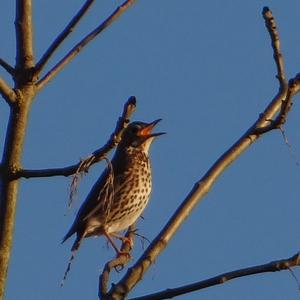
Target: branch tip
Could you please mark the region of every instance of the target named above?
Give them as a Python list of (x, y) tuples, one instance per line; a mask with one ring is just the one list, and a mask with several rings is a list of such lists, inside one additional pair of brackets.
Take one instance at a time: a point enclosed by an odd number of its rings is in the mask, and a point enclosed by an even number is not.
[(262, 14), (263, 16), (267, 16), (268, 14), (272, 14), (272, 13), (268, 6), (264, 6), (266, 7), (263, 7)]
[(136, 106), (136, 97), (134, 96), (130, 96), (128, 100), (128, 104), (135, 106)]

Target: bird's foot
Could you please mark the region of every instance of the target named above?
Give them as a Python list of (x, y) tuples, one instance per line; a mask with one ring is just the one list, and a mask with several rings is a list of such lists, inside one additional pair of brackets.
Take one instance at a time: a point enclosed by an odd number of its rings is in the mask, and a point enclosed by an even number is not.
[(119, 250), (116, 257), (115, 261), (117, 262), (117, 265), (114, 267), (115, 271), (119, 273), (120, 272), (124, 269), (125, 266), (132, 257), (131, 257), (130, 253), (125, 251)]
[(133, 247), (133, 242), (132, 238), (124, 236), (125, 237), (121, 236), (119, 237), (118, 237), (122, 242), (124, 244), (128, 244), (128, 245), (130, 248), (131, 250)]
[(117, 258), (124, 256), (126, 256), (126, 258), (131, 259), (131, 254), (129, 252), (125, 251), (119, 250), (117, 254)]

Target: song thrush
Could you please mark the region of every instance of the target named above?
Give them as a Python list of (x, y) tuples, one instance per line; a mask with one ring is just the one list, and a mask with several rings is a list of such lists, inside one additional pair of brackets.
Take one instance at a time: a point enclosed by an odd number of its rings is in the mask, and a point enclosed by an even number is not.
[(63, 239), (63, 243), (76, 232), (77, 236), (71, 249), (72, 255), (64, 279), (69, 270), (71, 261), (74, 257), (74, 253), (78, 250), (82, 241), (85, 237), (104, 235), (112, 245), (119, 255), (121, 253), (112, 240), (116, 233), (126, 229), (134, 223), (142, 213), (148, 202), (152, 186), (151, 171), (151, 167), (149, 157), (149, 149), (151, 144), (155, 137), (165, 133), (152, 133), (152, 130), (161, 118), (150, 123), (138, 122), (130, 123), (123, 133), (121, 141), (118, 146), (111, 162), (94, 185), (80, 209), (70, 229)]

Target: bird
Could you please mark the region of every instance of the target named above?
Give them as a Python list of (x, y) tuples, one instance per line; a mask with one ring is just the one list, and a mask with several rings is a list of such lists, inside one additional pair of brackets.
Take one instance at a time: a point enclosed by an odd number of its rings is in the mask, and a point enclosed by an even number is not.
[(96, 236), (104, 235), (115, 250), (119, 256), (123, 252), (115, 245), (113, 238), (125, 239), (117, 234), (126, 229), (136, 222), (143, 212), (149, 200), (152, 187), (152, 177), (151, 166), (149, 156), (150, 145), (156, 137), (165, 134), (165, 132), (153, 133), (152, 130), (162, 119), (158, 119), (149, 123), (138, 121), (130, 123), (124, 130), (121, 136), (121, 140), (117, 147), (113, 158), (94, 185), (79, 210), (72, 225), (62, 240), (63, 243), (76, 233), (76, 238), (71, 248), (72, 254), (62, 282), (65, 280), (70, 269), (71, 263), (84, 238)]

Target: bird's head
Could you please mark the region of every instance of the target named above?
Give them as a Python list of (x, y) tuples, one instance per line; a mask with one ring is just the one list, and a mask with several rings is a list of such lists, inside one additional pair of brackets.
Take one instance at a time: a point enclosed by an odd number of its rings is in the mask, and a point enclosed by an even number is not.
[(152, 131), (155, 126), (162, 120), (158, 119), (150, 123), (140, 122), (139, 121), (130, 123), (124, 131), (122, 135), (122, 140), (120, 144), (120, 146), (127, 147), (139, 148), (146, 153), (148, 153), (149, 149), (150, 146), (154, 138), (160, 135), (165, 134), (164, 132), (154, 133)]

